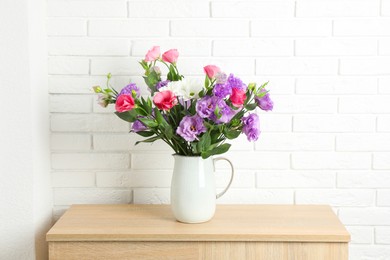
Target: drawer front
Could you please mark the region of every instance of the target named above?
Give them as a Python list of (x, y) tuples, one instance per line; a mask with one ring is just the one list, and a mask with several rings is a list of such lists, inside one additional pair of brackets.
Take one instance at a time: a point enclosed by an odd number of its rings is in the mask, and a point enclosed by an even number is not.
[(225, 259), (230, 260), (245, 259), (250, 260), (258, 259), (287, 260), (327, 260), (331, 259), (336, 260), (348, 260), (348, 243), (302, 242), (117, 242), (49, 242), (49, 260), (97, 260), (104, 259), (115, 260), (170, 259), (184, 260), (185, 259), (209, 259), (218, 260)]

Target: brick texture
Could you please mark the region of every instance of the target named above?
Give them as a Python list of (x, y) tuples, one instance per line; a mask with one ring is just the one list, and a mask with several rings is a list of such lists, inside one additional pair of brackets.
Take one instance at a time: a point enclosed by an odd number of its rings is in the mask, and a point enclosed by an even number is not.
[[(149, 94), (141, 76), (142, 72), (138, 63), (151, 46), (158, 45), (164, 50), (176, 47), (180, 53), (178, 63), (180, 71), (189, 78), (204, 81), (203, 65), (215, 64), (248, 82), (269, 82), (270, 93), (275, 104), (273, 112), (258, 111), (262, 133), (258, 142), (249, 144), (244, 136), (232, 142), (233, 147), (225, 156), (232, 160), (237, 172), (231, 188), (217, 203), (304, 204), (331, 204), (351, 234), (350, 259), (390, 259), (390, 0), (318, 0), (236, 1), (226, 0), (174, 1), (140, 0), (82, 0), (48, 0), (47, 27), (49, 102), (50, 111), (52, 184), (54, 197), (53, 213), (55, 220), (73, 203), (170, 203), (169, 191), (173, 162), (170, 149), (164, 142), (134, 145), (142, 138), (129, 132), (131, 126), (113, 115), (114, 108), (104, 109), (97, 104), (91, 86), (106, 84), (106, 73), (113, 73), (111, 84), (118, 90), (130, 82), (135, 82), (141, 89), (143, 95)], [(230, 176), (226, 163), (218, 163), (216, 175), (217, 189), (223, 189)]]

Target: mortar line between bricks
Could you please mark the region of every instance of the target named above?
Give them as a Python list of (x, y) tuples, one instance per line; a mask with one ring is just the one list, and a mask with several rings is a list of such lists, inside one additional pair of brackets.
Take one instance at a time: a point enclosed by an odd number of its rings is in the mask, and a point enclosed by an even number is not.
[(376, 51), (376, 56), (380, 56), (380, 46), (379, 42), (380, 44), (380, 39), (377, 39), (376, 46), (377, 50)]
[(130, 2), (128, 1), (127, 0), (126, 5), (127, 11), (126, 9), (127, 13), (127, 18), (130, 18)]
[(298, 1), (294, 1), (294, 11), (293, 9), (294, 13), (295, 14), (293, 14), (295, 19), (296, 17), (297, 19), (297, 9)]
[(249, 31), (249, 38), (252, 38), (253, 37), (252, 33), (252, 29), (253, 25), (252, 24), (252, 20), (249, 20), (249, 25), (248, 23)]
[(385, 0), (380, 0), (379, 7), (379, 14), (380, 18), (382, 16), (384, 16), (383, 13), (383, 1)]

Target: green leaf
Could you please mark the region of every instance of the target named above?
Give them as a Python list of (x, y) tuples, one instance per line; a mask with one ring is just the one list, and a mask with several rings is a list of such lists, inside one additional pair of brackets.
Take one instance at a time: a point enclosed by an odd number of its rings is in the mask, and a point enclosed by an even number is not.
[(129, 111), (128, 111), (120, 113), (121, 112), (115, 112), (116, 115), (123, 120), (129, 122), (133, 122), (137, 120), (137, 114), (138, 116), (136, 109), (134, 109)]
[(260, 89), (264, 88), (268, 85), (269, 81), (268, 81), (264, 83), (258, 88)]
[(148, 87), (152, 90), (152, 94), (156, 91), (155, 86), (160, 80), (160, 77), (155, 71), (151, 71), (148, 75), (143, 77)]
[(153, 137), (140, 141), (138, 141), (134, 144), (137, 145), (138, 145), (138, 144), (143, 142), (146, 143), (151, 143), (157, 140), (161, 139), (161, 137), (157, 136)]
[(156, 133), (149, 131), (139, 131), (135, 133), (137, 133), (137, 134), (142, 136), (145, 137), (149, 137), (154, 135)]
[(206, 89), (208, 88), (210, 84), (210, 80), (208, 76), (206, 74), (205, 79), (204, 85)]
[(164, 134), (168, 139), (172, 139), (174, 135), (173, 132), (173, 128), (169, 125), (167, 125), (164, 129)]
[(158, 126), (158, 123), (156, 121), (146, 118), (139, 118), (138, 120), (140, 121), (146, 126), (150, 128), (153, 128)]
[(138, 63), (143, 67), (144, 70), (148, 70), (148, 66), (146, 61), (143, 60)]
[(254, 110), (257, 106), (257, 104), (256, 103), (253, 103), (245, 105), (245, 108), (249, 111), (250, 111)]
[(226, 138), (230, 139), (234, 139), (238, 137), (241, 133), (241, 131), (239, 130), (233, 130), (225, 129), (224, 132), (223, 132), (226, 137)]
[(190, 142), (191, 147), (194, 154), (196, 154), (200, 153), (198, 150), (198, 142), (196, 141), (192, 141), (194, 142)]
[(210, 148), (211, 142), (211, 137), (209, 132), (206, 132), (199, 140), (197, 147), (198, 148), (197, 150), (201, 152), (206, 151)]
[(155, 117), (159, 125), (165, 126), (169, 125), (168, 124), (165, 119), (161, 113), (156, 106), (154, 109)]
[(221, 133), (218, 128), (217, 126), (217, 128), (210, 131), (211, 140), (211, 144), (214, 144), (220, 142), (218, 141), (220, 134), (221, 136)]
[(209, 151), (202, 152), (201, 155), (203, 159), (205, 159), (213, 155), (222, 154), (228, 151), (231, 145), (227, 143), (225, 143)]

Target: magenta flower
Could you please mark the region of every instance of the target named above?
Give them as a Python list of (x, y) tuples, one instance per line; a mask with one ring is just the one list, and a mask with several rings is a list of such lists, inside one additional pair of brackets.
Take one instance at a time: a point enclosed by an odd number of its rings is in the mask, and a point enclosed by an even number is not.
[(205, 73), (206, 73), (206, 74), (210, 79), (214, 78), (217, 74), (221, 72), (221, 70), (218, 66), (212, 65), (208, 65), (203, 68)]
[(172, 91), (168, 90), (164, 90), (166, 91), (158, 92), (154, 95), (153, 101), (156, 106), (158, 109), (163, 110), (169, 110), (177, 104), (178, 102), (177, 98)]
[(203, 119), (199, 116), (197, 115), (193, 115), (195, 116), (185, 116), (181, 121), (176, 131), (177, 134), (187, 141), (190, 142), (198, 139), (198, 135), (207, 131), (207, 129), (204, 125), (203, 123)]
[(176, 63), (179, 56), (179, 53), (177, 49), (171, 49), (162, 54), (162, 60), (166, 62), (175, 64)]
[(132, 96), (127, 94), (123, 94), (118, 97), (116, 101), (115, 106), (116, 111), (121, 113), (124, 112), (132, 110), (135, 106), (135, 104), (134, 100)]
[(260, 134), (260, 131), (259, 118), (257, 114), (250, 114), (246, 117), (244, 117), (241, 119), (243, 123), (243, 131), (247, 137), (248, 141), (256, 141), (258, 138)]
[(242, 107), (247, 97), (245, 91), (241, 89), (233, 88), (232, 91), (232, 93), (230, 97), (230, 101), (232, 102), (233, 106), (238, 107)]

